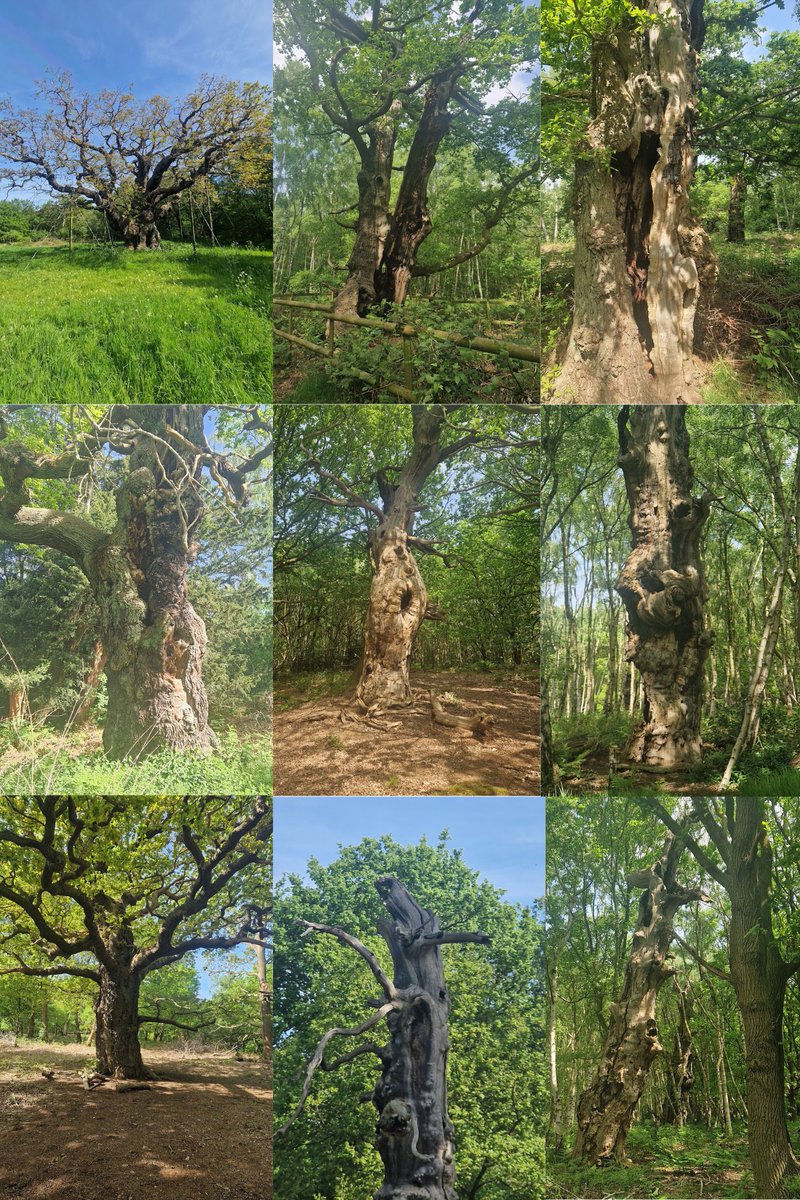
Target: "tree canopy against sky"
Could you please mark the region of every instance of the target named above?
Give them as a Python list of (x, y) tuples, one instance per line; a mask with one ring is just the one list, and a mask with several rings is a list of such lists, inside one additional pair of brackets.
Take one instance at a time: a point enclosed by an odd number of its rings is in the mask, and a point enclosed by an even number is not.
[[(434, 274), (471, 258), (486, 246), (496, 225), (526, 191), (529, 204), (535, 170), (535, 103), (515, 99), (487, 100), (493, 88), (505, 86), (513, 74), (531, 66), (535, 51), (536, 18), (534, 9), (512, 0), (481, 0), (454, 5), (436, 0), (418, 0), (412, 5), (389, 0), (345, 10), (314, 0), (286, 0), (275, 13), (278, 44), (290, 60), (276, 82), (285, 111), (280, 139), (291, 141), (293, 125), (307, 123), (309, 107), (322, 136), (329, 138), (331, 131), (355, 152), (351, 161), (352, 199), (344, 213), (353, 212), (353, 238), (345, 281), (336, 298), (337, 311), (363, 315), (378, 301), (403, 302), (413, 276)], [(427, 191), (439, 149), (446, 144), (471, 146), (484, 179), (474, 202), (482, 223), (472, 244), (453, 249), (444, 262), (428, 263), (420, 260), (420, 250), (432, 227)], [(399, 177), (396, 193), (392, 186), (393, 172)]]
[[(189, 599), (187, 573), (200, 551), (200, 529), (207, 507), (231, 511), (263, 499), (270, 471), (271, 435), (266, 411), (256, 408), (213, 410), (203, 405), (58, 409), (20, 407), (0, 414), (0, 540), (15, 546), (40, 547), (56, 554), (59, 565), (71, 561), (87, 581), (93, 604), (85, 615), (102, 650), (108, 687), (108, 709), (103, 741), (110, 757), (149, 752), (163, 746), (205, 752), (214, 744), (202, 671), (207, 639), (205, 627)], [(268, 527), (245, 518), (239, 532), (234, 521), (226, 529), (234, 550), (260, 550), (262, 559), (249, 565), (257, 583), (266, 583)]]
[(247, 942), (266, 945), (271, 913), (271, 801), (264, 799), (196, 798), (0, 797), (0, 928), (2, 932), (2, 971), (42, 977), (76, 976), (95, 985), (95, 1041), (100, 1072), (131, 1078), (146, 1077), (139, 1042), (139, 1025), (159, 1017), (139, 1011), (140, 990), (145, 976), (198, 950), (229, 949)]
[(182, 102), (174, 103), (160, 95), (138, 104), (131, 93), (107, 89), (95, 96), (79, 92), (68, 73), (60, 73), (40, 84), (37, 107), (19, 108), (7, 100), (0, 107), (0, 178), (17, 187), (43, 183), (52, 195), (68, 197), (78, 205), (99, 210), (130, 249), (157, 248), (160, 238), (157, 224), (183, 194), (201, 180), (225, 174), (238, 175), (251, 184), (261, 181), (270, 157), (270, 117), (267, 88), (257, 83), (236, 83), (204, 76)]

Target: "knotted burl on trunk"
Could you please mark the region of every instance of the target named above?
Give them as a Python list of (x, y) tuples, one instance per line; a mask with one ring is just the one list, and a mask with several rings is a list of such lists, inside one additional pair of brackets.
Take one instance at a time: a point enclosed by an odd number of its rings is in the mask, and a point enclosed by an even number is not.
[[(355, 937), (339, 927), (301, 920), (306, 935), (315, 932), (328, 933), (363, 957), (383, 991), (375, 1013), (356, 1027), (327, 1030), (308, 1065), (300, 1100), (280, 1133), (284, 1133), (303, 1110), (316, 1069), (331, 1071), (367, 1053), (378, 1057), (382, 1074), (369, 1097), (378, 1113), (375, 1143), (383, 1163), (384, 1181), (373, 1200), (456, 1200), (453, 1132), (447, 1109), (447, 1076), (449, 999), (439, 946), (456, 943), (489, 944), (490, 938), (482, 932), (444, 932), (436, 915), (419, 904), (395, 876), (381, 876), (374, 883), (391, 916), (378, 921), (378, 930), (389, 948), (393, 963), (393, 980), (383, 970), (374, 954)], [(327, 1044), (336, 1036), (359, 1037), (386, 1020), (390, 1039), (381, 1045), (371, 1040), (329, 1062), (324, 1057)]]

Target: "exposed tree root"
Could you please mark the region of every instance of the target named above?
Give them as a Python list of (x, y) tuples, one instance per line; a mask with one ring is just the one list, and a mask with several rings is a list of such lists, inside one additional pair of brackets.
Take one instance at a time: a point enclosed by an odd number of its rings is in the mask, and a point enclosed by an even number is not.
[(348, 700), (337, 708), (330, 708), (310, 713), (306, 718), (311, 724), (327, 720), (336, 721), (344, 725), (357, 725), (382, 731), (391, 731), (401, 727), (402, 720), (383, 720), (389, 713), (424, 713), (429, 701), (433, 722), (447, 727), (468, 730), (478, 740), (485, 740), (493, 735), (495, 722), (491, 715), (480, 712), (458, 715), (446, 711), (442, 704), (459, 704), (458, 699), (445, 692), (438, 696), (434, 692), (415, 688), (412, 700), (404, 704), (380, 702), (367, 706), (356, 697)]

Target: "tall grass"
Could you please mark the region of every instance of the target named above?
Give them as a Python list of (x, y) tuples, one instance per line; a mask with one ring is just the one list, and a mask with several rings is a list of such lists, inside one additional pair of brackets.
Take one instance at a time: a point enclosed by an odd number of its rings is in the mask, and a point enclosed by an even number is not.
[(98, 794), (128, 795), (177, 794), (181, 793), (255, 795), (272, 792), (272, 768), (270, 740), (264, 736), (244, 742), (232, 728), (222, 735), (214, 753), (207, 756), (163, 750), (146, 757), (131, 757), (121, 761), (111, 761), (98, 749), (76, 754), (76, 744), (80, 746), (80, 735), (68, 730), (60, 736), (30, 725), (15, 728), (2, 727), (7, 746), (0, 745), (0, 754), (10, 743), (14, 752), (0, 756), (0, 791), (8, 795), (51, 794), (93, 795)]
[(0, 246), (0, 402), (212, 402), (219, 405), (271, 398), (271, 253), (252, 249), (198, 249), (197, 255), (182, 245), (168, 244), (162, 252), (131, 252), (103, 247), (29, 246)]

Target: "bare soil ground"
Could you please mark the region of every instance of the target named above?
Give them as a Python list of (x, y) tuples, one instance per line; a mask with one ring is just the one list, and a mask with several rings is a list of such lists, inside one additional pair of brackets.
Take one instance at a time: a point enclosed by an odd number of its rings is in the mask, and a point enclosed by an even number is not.
[[(0, 1197), (4, 1200), (267, 1200), (272, 1196), (271, 1112), (272, 1092), (265, 1065), (256, 1058), (237, 1062), (232, 1054), (145, 1048), (145, 1061), (158, 1077), (151, 1090), (115, 1093), (113, 1081), (86, 1092), (80, 1072), (94, 1057), (91, 1047), (23, 1042), (18, 1047), (0, 1046)], [(52, 1081), (41, 1077), (42, 1068), (55, 1070)]]
[(540, 790), (538, 684), (514, 672), (413, 672), (413, 688), (452, 694), (466, 705), (495, 717), (494, 736), (480, 742), (467, 731), (433, 723), (429, 702), (422, 702), (410, 710), (387, 713), (381, 720), (399, 725), (383, 732), (362, 724), (341, 723), (338, 708), (352, 696), (353, 684), (348, 683), (332, 698), (305, 700), (291, 682), (276, 680), (274, 728), (275, 794), (293, 795), (535, 795)]

